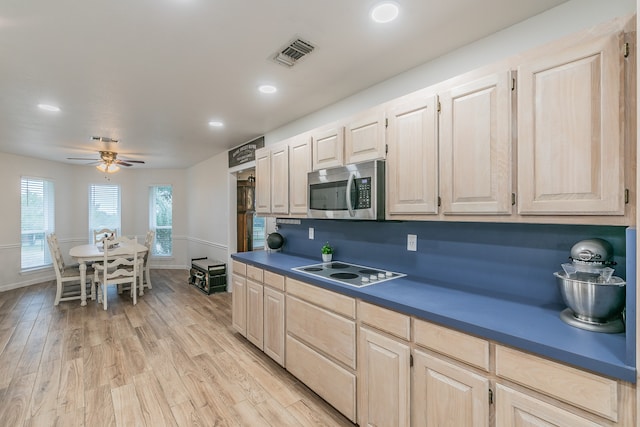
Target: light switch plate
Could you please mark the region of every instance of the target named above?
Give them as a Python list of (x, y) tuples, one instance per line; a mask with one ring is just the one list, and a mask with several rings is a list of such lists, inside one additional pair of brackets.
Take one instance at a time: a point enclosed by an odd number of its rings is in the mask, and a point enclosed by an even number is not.
[(314, 238), (314, 229), (313, 227), (309, 227), (309, 239), (313, 240)]
[(408, 234), (407, 237), (407, 250), (410, 251), (417, 251), (417, 235), (412, 234)]

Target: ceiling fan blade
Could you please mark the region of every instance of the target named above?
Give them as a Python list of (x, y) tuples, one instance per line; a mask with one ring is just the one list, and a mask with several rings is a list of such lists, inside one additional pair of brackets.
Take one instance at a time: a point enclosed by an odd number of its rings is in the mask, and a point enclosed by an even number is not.
[(137, 160), (125, 159), (121, 159), (124, 161), (131, 163), (145, 164), (145, 162), (143, 161)]
[(94, 161), (100, 161), (100, 159), (90, 158), (66, 158), (69, 160), (77, 160)]
[(115, 162), (114, 163), (118, 165), (124, 166), (128, 167), (133, 165), (131, 164), (121, 160), (115, 160)]

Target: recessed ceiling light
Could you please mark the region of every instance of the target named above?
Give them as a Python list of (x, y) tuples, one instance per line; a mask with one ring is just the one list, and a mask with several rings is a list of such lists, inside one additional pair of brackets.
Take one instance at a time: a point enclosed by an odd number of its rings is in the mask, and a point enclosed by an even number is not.
[(261, 92), (267, 94), (271, 94), (276, 92), (277, 90), (277, 88), (275, 86), (271, 85), (262, 85), (257, 89)]
[(386, 23), (390, 22), (394, 20), (398, 17), (399, 12), (399, 8), (398, 4), (392, 1), (386, 1), (375, 5), (371, 12), (371, 18), (374, 22), (381, 23)]
[(60, 110), (61, 109), (57, 106), (48, 104), (38, 104), (38, 108), (39, 108), (46, 111), (55, 112), (59, 112)]
[(209, 121), (209, 123), (208, 123), (210, 127), (222, 127), (224, 125), (223, 122), (215, 120), (211, 120), (213, 121)]

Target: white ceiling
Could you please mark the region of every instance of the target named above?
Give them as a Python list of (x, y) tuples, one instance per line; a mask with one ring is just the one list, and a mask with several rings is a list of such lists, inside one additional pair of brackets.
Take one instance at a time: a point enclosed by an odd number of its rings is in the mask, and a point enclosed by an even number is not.
[[(114, 148), (124, 157), (147, 161), (143, 167), (183, 169), (268, 132), (442, 54), (514, 24), (564, 2), (566, 0), (397, 0), (401, 7), (400, 18), (389, 24), (374, 24), (367, 15), (375, 0), (82, 0), (5, 0), (0, 8), (0, 148), (2, 152), (68, 162), (67, 157), (97, 157), (98, 150), (110, 147), (91, 141), (91, 136), (104, 136), (121, 140)], [(316, 45), (316, 50), (290, 69), (270, 61), (271, 57), (296, 35)], [(277, 85), (278, 93), (267, 96), (256, 91), (263, 82)], [(37, 109), (39, 102), (59, 105), (62, 111), (53, 113)], [(208, 122), (217, 118), (226, 124), (221, 128), (210, 128)]]

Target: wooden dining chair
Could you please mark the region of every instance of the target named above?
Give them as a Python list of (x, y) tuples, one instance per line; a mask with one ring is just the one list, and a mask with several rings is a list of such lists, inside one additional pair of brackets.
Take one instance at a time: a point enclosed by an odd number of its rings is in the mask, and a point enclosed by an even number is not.
[(150, 278), (150, 257), (155, 235), (155, 231), (149, 230), (146, 234), (144, 245), (147, 249), (142, 258), (142, 270), (140, 276), (140, 281), (139, 285), (140, 289), (140, 295), (144, 295), (144, 288), (152, 289), (152, 286)]
[[(131, 239), (122, 236), (105, 242), (103, 246), (103, 251), (104, 255), (102, 263), (97, 263), (93, 264), (95, 280), (98, 285), (98, 303), (102, 303), (104, 310), (107, 310), (107, 291), (109, 285), (115, 285), (121, 287), (127, 284), (130, 285), (130, 292), (133, 300), (133, 304), (137, 305), (137, 296), (136, 289), (141, 261), (138, 257), (137, 242), (137, 238)], [(119, 245), (117, 258), (109, 254)], [(131, 249), (123, 253), (121, 249), (129, 248)]]
[(113, 230), (105, 228), (102, 229), (93, 231), (94, 239), (94, 244), (101, 242), (104, 238), (113, 236), (114, 238), (117, 237), (117, 230)]
[(81, 286), (87, 286), (88, 281), (90, 284), (90, 294), (92, 299), (95, 299), (95, 288), (93, 284), (94, 273), (91, 268), (87, 267), (86, 281), (83, 285), (81, 282), (81, 277), (79, 268), (77, 264), (70, 265), (66, 265), (61, 253), (57, 237), (53, 232), (47, 236), (47, 241), (49, 248), (56, 277), (56, 294), (54, 304), (56, 307), (60, 301), (65, 301), (81, 299)]

